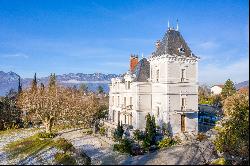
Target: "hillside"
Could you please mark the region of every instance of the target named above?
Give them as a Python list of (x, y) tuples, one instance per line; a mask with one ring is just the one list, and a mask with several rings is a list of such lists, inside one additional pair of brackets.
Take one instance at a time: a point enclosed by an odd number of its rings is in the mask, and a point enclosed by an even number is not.
[(249, 87), (249, 80), (245, 81), (235, 84), (235, 86), (237, 90), (244, 87)]

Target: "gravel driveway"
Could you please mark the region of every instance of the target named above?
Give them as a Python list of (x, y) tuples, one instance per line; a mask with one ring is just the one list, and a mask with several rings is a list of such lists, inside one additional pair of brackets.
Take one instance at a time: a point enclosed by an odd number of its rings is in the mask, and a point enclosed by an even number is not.
[(137, 156), (123, 155), (113, 151), (112, 146), (105, 142), (101, 139), (92, 135), (86, 135), (82, 133), (82, 130), (73, 130), (75, 131), (70, 131), (62, 133), (61, 137), (70, 140), (76, 149), (83, 150), (91, 159), (91, 164), (97, 165), (101, 164), (114, 165), (170, 165), (199, 165), (204, 164), (209, 162), (217, 157), (216, 153), (215, 153), (213, 144), (209, 140), (200, 142), (196, 141), (184, 145), (180, 145), (150, 153), (144, 154), (146, 155)]

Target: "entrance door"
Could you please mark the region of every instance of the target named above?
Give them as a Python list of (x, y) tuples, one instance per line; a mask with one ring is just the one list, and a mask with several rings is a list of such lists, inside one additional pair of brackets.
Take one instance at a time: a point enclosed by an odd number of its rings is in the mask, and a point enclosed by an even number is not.
[(185, 126), (185, 115), (181, 115), (181, 131), (184, 132), (186, 127)]

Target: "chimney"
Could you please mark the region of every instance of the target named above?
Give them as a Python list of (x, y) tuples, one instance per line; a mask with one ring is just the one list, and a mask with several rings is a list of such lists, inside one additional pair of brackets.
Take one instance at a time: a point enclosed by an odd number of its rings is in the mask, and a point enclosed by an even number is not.
[(130, 72), (134, 72), (134, 70), (138, 62), (138, 55), (135, 55), (131, 54), (130, 59)]
[(157, 50), (160, 46), (160, 40), (157, 40), (155, 44)]

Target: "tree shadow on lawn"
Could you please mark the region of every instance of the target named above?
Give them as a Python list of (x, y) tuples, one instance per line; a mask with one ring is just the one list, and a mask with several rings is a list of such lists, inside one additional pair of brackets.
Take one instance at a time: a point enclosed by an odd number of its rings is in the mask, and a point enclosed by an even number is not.
[(53, 144), (53, 140), (51, 139), (44, 139), (44, 140), (39, 138), (38, 134), (37, 134), (30, 137), (24, 138), (24, 139), (12, 142), (11, 143), (6, 145), (4, 149), (8, 154), (9, 152), (8, 158), (11, 160), (21, 155), (28, 156), (28, 157), (33, 155), (37, 153), (41, 150), (48, 146), (52, 145)]
[(80, 128), (75, 128), (69, 129), (58, 131), (57, 132), (58, 135), (61, 136), (63, 134), (69, 133), (75, 131), (86, 129), (87, 128), (82, 127)]

